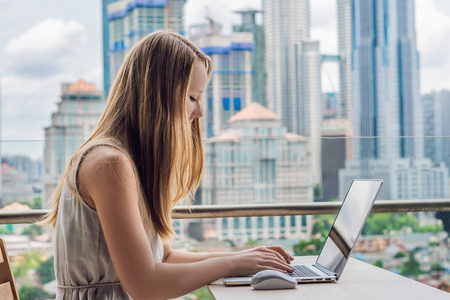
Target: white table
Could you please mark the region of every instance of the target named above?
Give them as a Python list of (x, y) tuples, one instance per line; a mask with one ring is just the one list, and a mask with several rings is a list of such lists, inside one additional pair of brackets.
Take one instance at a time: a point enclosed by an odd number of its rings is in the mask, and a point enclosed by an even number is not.
[[(384, 300), (393, 299), (397, 300), (401, 299), (414, 300), (412, 299), (425, 300), (450, 300), (450, 293), (437, 289), (358, 260), (350, 258), (339, 281), (335, 283), (303, 283), (298, 285), (296, 289), (284, 290), (255, 290), (250, 286), (242, 286), (230, 287), (224, 286), (221, 280), (212, 283), (207, 286), (212, 296), (217, 300), (238, 300), (242, 299), (247, 300), (256, 300), (274, 299), (278, 300), (301, 299), (354, 300), (377, 299)], [(295, 257), (294, 263), (315, 263), (316, 256), (305, 256), (303, 257)]]

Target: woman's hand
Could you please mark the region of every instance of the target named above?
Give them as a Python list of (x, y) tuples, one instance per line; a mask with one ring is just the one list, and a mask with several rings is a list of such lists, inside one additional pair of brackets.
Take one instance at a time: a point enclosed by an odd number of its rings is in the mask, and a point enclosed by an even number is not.
[(289, 264), (293, 259), (281, 246), (270, 246), (266, 247), (262, 246), (238, 252), (234, 255), (228, 258), (231, 263), (232, 276), (237, 276), (253, 274), (263, 270), (274, 270), (284, 272), (291, 272), (295, 269)]
[(284, 259), (289, 265), (293, 259), (294, 260), (295, 259), (280, 246), (260, 246), (237, 252), (239, 253), (243, 253), (259, 251), (274, 253), (275, 254), (280, 258)]

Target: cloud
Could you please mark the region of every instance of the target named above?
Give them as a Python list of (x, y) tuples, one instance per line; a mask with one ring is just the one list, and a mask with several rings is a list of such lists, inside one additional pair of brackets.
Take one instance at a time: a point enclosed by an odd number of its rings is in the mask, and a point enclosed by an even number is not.
[(63, 72), (68, 61), (87, 40), (87, 36), (83, 25), (73, 20), (51, 19), (46, 19), (19, 36), (10, 40), (8, 44), (4, 47), (3, 54), (7, 73), (29, 78), (46, 78)]
[(445, 2), (438, 0), (431, 1), (427, 0), (416, 0), (416, 18), (417, 46), (420, 53), (421, 81), (421, 93), (446, 88), (450, 88), (450, 80), (448, 77), (448, 69), (450, 69), (450, 58), (448, 54), (450, 50), (450, 41), (447, 36), (450, 36), (450, 2)]

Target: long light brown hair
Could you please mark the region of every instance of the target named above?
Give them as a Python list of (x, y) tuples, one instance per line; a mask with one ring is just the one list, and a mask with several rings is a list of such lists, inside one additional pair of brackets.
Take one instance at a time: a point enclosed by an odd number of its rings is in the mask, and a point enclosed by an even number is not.
[(81, 196), (68, 180), (72, 165), (92, 146), (106, 141), (120, 146), (131, 160), (137, 180), (140, 214), (147, 232), (152, 226), (164, 241), (175, 235), (171, 221), (171, 211), (179, 201), (185, 199), (189, 201), (189, 196), (196, 191), (200, 182), (204, 166), (204, 155), (201, 132), (200, 120), (196, 119), (189, 124), (185, 103), (194, 64), (199, 62), (205, 65), (209, 78), (211, 74), (211, 60), (192, 43), (181, 35), (167, 31), (157, 31), (147, 36), (132, 48), (119, 72), (110, 92), (105, 109), (96, 128), (89, 138), (73, 155), (60, 182), (52, 196), (53, 207), (42, 223), (56, 225), (59, 201), (65, 183), (79, 200), (83, 201)]

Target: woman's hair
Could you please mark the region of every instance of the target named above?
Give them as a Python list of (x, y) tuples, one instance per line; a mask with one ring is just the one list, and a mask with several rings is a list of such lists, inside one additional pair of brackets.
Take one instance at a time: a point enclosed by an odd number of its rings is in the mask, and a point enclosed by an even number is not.
[(190, 192), (195, 193), (202, 176), (204, 164), (204, 157), (200, 121), (196, 119), (189, 123), (185, 104), (194, 63), (201, 63), (205, 66), (209, 78), (211, 73), (211, 60), (192, 43), (181, 35), (167, 31), (157, 31), (147, 36), (132, 48), (119, 72), (110, 92), (105, 109), (98, 124), (89, 138), (73, 155), (60, 182), (52, 196), (53, 206), (43, 223), (55, 226), (60, 198), (64, 184), (83, 202), (77, 188), (72, 186), (68, 179), (72, 166), (82, 154), (103, 141), (108, 141), (120, 146), (131, 160), (137, 180), (140, 213), (146, 231), (153, 227), (164, 241), (175, 235), (171, 222), (171, 210), (182, 199), (189, 200)]

